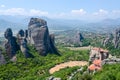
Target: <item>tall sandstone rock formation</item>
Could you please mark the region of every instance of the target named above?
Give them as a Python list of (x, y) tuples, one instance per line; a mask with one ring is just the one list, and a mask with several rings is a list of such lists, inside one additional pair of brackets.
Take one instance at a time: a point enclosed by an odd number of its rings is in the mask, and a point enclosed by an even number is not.
[(120, 48), (120, 28), (118, 29), (116, 29), (113, 42), (114, 42), (114, 47), (116, 48)]
[(104, 47), (108, 45), (109, 44), (113, 43), (113, 34), (111, 33), (110, 32), (104, 40), (103, 38), (102, 44)]
[(4, 35), (7, 40), (7, 42), (5, 44), (5, 48), (6, 52), (10, 59), (14, 57), (16, 53), (20, 48), (19, 49), (19, 45), (18, 45), (16, 40), (17, 40), (13, 35), (13, 33), (11, 29), (9, 28), (7, 29), (6, 30), (4, 34)]
[(26, 36), (27, 38), (26, 34), (26, 30), (24, 33), (24, 30), (21, 29), (18, 33), (17, 36), (18, 43), (20, 47), (20, 49), (25, 57), (27, 58), (31, 57), (31, 55), (28, 48), (27, 43)]
[(115, 30), (114, 34), (109, 34), (108, 37), (107, 37), (103, 40), (102, 44), (105, 48), (108, 44), (110, 45), (111, 43), (114, 47), (115, 48), (119, 49), (120, 47), (120, 28), (119, 28)]
[(54, 44), (54, 40), (53, 42), (54, 38), (54, 37), (52, 34), (50, 37), (49, 32), (47, 25), (47, 22), (45, 20), (36, 18), (31, 18), (31, 19), (28, 26), (28, 41), (29, 43), (34, 45), (36, 49), (39, 53), (40, 55), (45, 56), (49, 53), (52, 53), (59, 54)]
[(76, 35), (75, 35), (73, 39), (73, 43), (78, 45), (81, 46), (82, 46), (82, 40), (84, 40), (84, 38), (80, 32), (78, 31)]

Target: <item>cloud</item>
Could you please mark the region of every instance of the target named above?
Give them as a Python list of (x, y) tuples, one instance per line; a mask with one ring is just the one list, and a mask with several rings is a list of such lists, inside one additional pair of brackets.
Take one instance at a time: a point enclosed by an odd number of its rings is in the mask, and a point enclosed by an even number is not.
[(111, 17), (114, 18), (120, 18), (120, 10), (112, 10), (110, 14)]
[(6, 6), (4, 5), (0, 5), (0, 7), (4, 8)]
[(81, 9), (77, 10), (72, 10), (71, 13), (73, 14), (82, 15), (86, 14), (86, 11), (84, 9)]
[(120, 10), (113, 10), (112, 13), (115, 14), (120, 14)]
[[(62, 12), (56, 13), (58, 12), (54, 13), (49, 13), (49, 12), (37, 9), (31, 9), (27, 10), (23, 8), (16, 8), (2, 9), (1, 7), (0, 11), (0, 15), (14, 15), (12, 16), (17, 15), (32, 16), (45, 16), (50, 18), (54, 18), (69, 19), (81, 19), (86, 20), (91, 19), (95, 20), (93, 19), (98, 19), (113, 18), (119, 18), (120, 16), (120, 10), (115, 10), (107, 11), (109, 10), (100, 9), (96, 12), (92, 12), (90, 13), (86, 11), (84, 9), (72, 10), (68, 11), (70, 12)], [(5, 7), (5, 5), (0, 5), (3, 7)]]
[(23, 8), (11, 8), (9, 9), (8, 9), (4, 10), (6, 9), (0, 10), (0, 15), (14, 15), (12, 16), (17, 15), (31, 16), (47, 16), (48, 14), (48, 12), (34, 9), (28, 10), (28, 11)]
[(47, 11), (43, 11), (34, 9), (31, 9), (29, 15), (32, 16), (36, 16), (34, 15), (39, 16), (47, 16), (48, 14), (48, 12)]
[(103, 9), (99, 9), (99, 11), (92, 14), (98, 16), (103, 16), (108, 14), (108, 11)]
[(0, 9), (0, 14), (3, 15), (25, 15), (26, 13), (25, 9), (21, 8), (9, 8), (11, 9), (1, 10)]

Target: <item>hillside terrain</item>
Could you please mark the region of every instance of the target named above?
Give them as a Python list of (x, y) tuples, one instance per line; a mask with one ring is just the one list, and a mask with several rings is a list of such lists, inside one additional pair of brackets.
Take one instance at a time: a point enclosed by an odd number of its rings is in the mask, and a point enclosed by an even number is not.
[[(2, 33), (1, 31), (0, 35), (5, 35), (1, 37), (0, 38), (0, 80), (51, 80), (50, 78), (52, 77), (59, 78), (59, 80), (68, 80), (66, 79), (75, 80), (119, 80), (120, 73), (119, 72), (120, 63), (114, 64), (107, 64), (103, 65), (101, 70), (89, 74), (87, 71), (88, 71), (88, 67), (90, 64), (89, 60), (92, 47), (99, 47), (96, 49), (106, 50), (110, 53), (109, 54), (115, 57), (120, 58), (120, 29), (118, 28), (119, 24), (117, 21), (119, 21), (119, 19), (114, 20), (108, 19), (101, 22), (95, 23), (89, 23), (81, 22), (80, 24), (78, 20), (74, 22), (73, 20), (55, 20), (49, 19), (45, 17), (48, 21), (45, 20), (40, 18), (26, 18), (21, 18), (15, 22), (12, 22), (5, 19), (4, 17), (2, 17), (3, 21), (1, 21), (1, 26), (6, 26), (5, 28), (1, 27), (1, 30), (5, 32)], [(22, 27), (20, 27), (21, 21), (25, 21), (25, 22)], [(76, 26), (77, 23), (79, 27), (74, 27)], [(11, 17), (10, 17), (10, 19), (16, 19)], [(116, 75), (112, 74), (110, 73), (116, 73)], [(11, 24), (12, 27), (8, 28)], [(16, 26), (20, 26), (17, 28), (16, 30)], [(27, 24), (28, 19), (30, 20)], [(52, 31), (52, 30), (56, 30), (57, 31)], [(80, 27), (84, 26), (84, 28)], [(93, 28), (90, 27), (93, 26)], [(115, 22), (113, 23), (110, 22)], [(4, 29), (7, 28), (6, 30)]]

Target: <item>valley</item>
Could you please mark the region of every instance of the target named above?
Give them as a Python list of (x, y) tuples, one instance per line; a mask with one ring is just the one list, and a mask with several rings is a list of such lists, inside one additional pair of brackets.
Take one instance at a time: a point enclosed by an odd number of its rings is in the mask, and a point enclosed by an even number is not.
[[(119, 60), (120, 56), (119, 43), (120, 38), (119, 35), (119, 28), (115, 28), (117, 29), (115, 30), (110, 31), (110, 33), (105, 30), (101, 33), (102, 28), (99, 32), (98, 29), (94, 32), (90, 30), (89, 31), (85, 31), (81, 29), (77, 28), (70, 30), (49, 30), (49, 27), (47, 27), (47, 22), (44, 20), (40, 18), (31, 18), (29, 23), (28, 25), (28, 29), (21, 29), (17, 32), (13, 30), (12, 32), (12, 28), (7, 28), (5, 32), (3, 33), (5, 37), (0, 37), (0, 47), (1, 45), (0, 52), (0, 56), (1, 54), (0, 61), (0, 79), (3, 80), (8, 79), (13, 80), (11, 79), (24, 80), (32, 80), (36, 79), (41, 80), (53, 80), (49, 78), (51, 78), (61, 80), (68, 80), (66, 79), (75, 80), (85, 80), (83, 79), (90, 80), (97, 80), (95, 79), (101, 80), (102, 78), (98, 79), (99, 75), (102, 76), (105, 74), (101, 72), (105, 72), (107, 75), (107, 68), (110, 68), (115, 66), (117, 70), (112, 70), (114, 69), (109, 70), (112, 71), (116, 72), (119, 70), (117, 66), (119, 66)], [(98, 54), (94, 51), (91, 53), (92, 49), (93, 51), (94, 49), (98, 49), (99, 50), (104, 51), (104, 49), (109, 52), (109, 53), (112, 57), (108, 57), (102, 60), (103, 63), (105, 61), (104, 65), (102, 65), (101, 69), (97, 71), (93, 67), (89, 74), (89, 69), (91, 70), (90, 65), (92, 65), (90, 60), (93, 58), (97, 58), (93, 56), (91, 58), (91, 54), (98, 55), (99, 53), (101, 51), (98, 51)], [(119, 79), (118, 77), (119, 73), (118, 72), (117, 75), (108, 74), (106, 78), (107, 79), (111, 78), (108, 76), (110, 75), (114, 77), (112, 80)], [(117, 57), (115, 58), (111, 58), (113, 57)], [(112, 42), (115, 41), (115, 43)], [(102, 56), (105, 57), (105, 55)], [(95, 75), (90, 75), (93, 74)]]

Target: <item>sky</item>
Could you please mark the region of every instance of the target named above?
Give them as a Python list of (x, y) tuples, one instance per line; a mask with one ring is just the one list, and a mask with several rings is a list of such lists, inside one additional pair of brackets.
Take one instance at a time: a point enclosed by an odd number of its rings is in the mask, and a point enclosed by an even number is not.
[(30, 16), (45, 16), (50, 18), (67, 19), (72, 19), (89, 20), (98, 20), (110, 18), (116, 19), (114, 18), (120, 18), (120, 0), (0, 0), (0, 15), (11, 15), (13, 16), (17, 15)]

